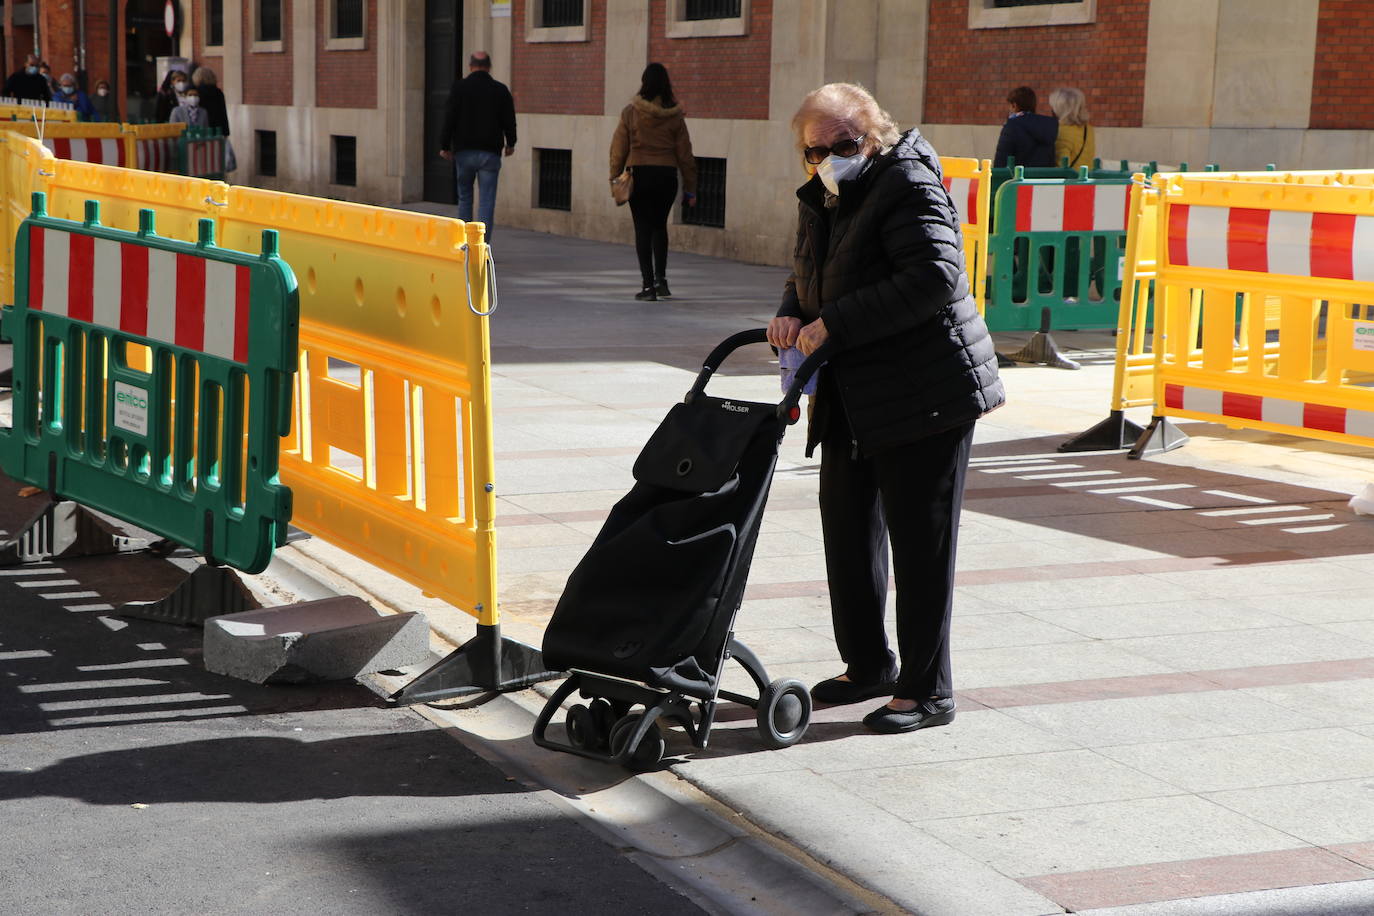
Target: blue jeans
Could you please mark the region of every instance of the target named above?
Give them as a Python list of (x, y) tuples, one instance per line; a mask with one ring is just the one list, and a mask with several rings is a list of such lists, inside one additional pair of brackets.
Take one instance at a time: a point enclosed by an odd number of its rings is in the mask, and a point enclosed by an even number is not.
[(457, 181), (458, 219), (470, 222), (473, 218), (473, 185), (476, 178), (480, 200), (478, 220), (486, 225), (486, 237), (491, 238), (494, 227), (494, 213), (501, 161), (501, 153), (480, 150), (459, 150), (454, 153)]

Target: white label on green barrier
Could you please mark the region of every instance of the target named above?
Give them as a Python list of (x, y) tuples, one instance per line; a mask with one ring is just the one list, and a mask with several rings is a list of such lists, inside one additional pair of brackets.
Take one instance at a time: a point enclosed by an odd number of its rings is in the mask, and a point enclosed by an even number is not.
[(1374, 351), (1374, 322), (1368, 321), (1354, 321), (1353, 344), (1354, 350)]
[(1124, 255), (1119, 257), (1117, 277), (1118, 280), (1124, 280), (1126, 258)]
[(147, 391), (121, 382), (115, 382), (115, 400), (113, 424), (116, 428), (123, 429), (140, 436), (147, 436), (149, 407)]

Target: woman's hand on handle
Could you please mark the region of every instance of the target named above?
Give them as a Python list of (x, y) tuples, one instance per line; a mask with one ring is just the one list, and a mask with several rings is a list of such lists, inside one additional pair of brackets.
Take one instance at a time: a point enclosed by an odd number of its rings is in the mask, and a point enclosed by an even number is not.
[(828, 340), (829, 335), (822, 319), (818, 318), (800, 330), (796, 340), (796, 346), (805, 356), (809, 356)]
[(767, 328), (767, 340), (772, 346), (782, 349), (795, 346), (802, 326), (800, 320), (794, 317), (784, 316), (773, 317)]

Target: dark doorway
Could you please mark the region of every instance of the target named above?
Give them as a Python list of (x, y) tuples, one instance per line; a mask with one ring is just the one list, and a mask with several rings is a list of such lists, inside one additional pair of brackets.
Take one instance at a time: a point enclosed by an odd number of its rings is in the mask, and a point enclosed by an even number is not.
[(124, 13), (125, 51), (125, 79), (124, 88), (127, 98), (127, 116), (132, 121), (150, 120), (154, 117), (155, 99), (158, 86), (157, 58), (175, 56), (177, 52), (177, 39), (166, 35), (164, 16), (165, 0), (129, 0)]
[(449, 204), (455, 203), (455, 179), (453, 165), (438, 155), (446, 104), (451, 86), (460, 75), (460, 51), (462, 44), (462, 0), (426, 0), (424, 160), (424, 200)]

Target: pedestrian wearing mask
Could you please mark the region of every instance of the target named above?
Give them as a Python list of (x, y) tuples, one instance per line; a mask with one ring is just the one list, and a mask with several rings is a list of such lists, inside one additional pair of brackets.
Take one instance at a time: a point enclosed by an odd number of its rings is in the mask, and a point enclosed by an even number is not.
[(235, 152), (229, 139), (230, 131), (226, 100), (223, 92), (218, 86), (216, 73), (208, 67), (199, 67), (194, 71), (191, 82), (200, 95), (200, 107), (208, 117), (208, 127), (218, 129), (225, 138), (224, 145), (225, 156), (224, 167), (226, 173), (235, 171), (237, 167)]
[(98, 119), (96, 110), (87, 94), (78, 88), (75, 76), (70, 73), (63, 73), (58, 81), (58, 90), (52, 96), (52, 101), (67, 103), (73, 105), (80, 121), (94, 121)]
[(168, 73), (159, 89), (156, 100), (154, 118), (155, 122), (165, 122), (169, 121), (171, 113), (181, 102), (181, 97), (190, 85), (186, 75), (183, 71), (174, 69)]
[(40, 61), (36, 55), (28, 54), (25, 66), (7, 78), (4, 88), (4, 95), (23, 101), (45, 102), (51, 99), (52, 93), (48, 83), (39, 72)]
[(610, 148), (610, 175), (613, 182), (628, 167), (633, 177), (633, 188), (628, 202), (634, 223), (635, 243), (643, 289), (633, 297), (641, 301), (653, 301), (672, 297), (665, 277), (668, 245), (668, 220), (677, 195), (678, 173), (682, 176), (683, 206), (695, 206), (697, 171), (690, 138), (682, 110), (674, 95), (668, 72), (661, 63), (650, 63), (643, 72), (639, 91), (622, 111)]
[(120, 119), (117, 101), (111, 92), (109, 84), (106, 80), (98, 80), (95, 86), (95, 94), (90, 101), (96, 113), (96, 120), (109, 123), (118, 123)]
[(170, 114), (169, 123), (186, 123), (189, 127), (204, 128), (209, 127), (209, 118), (206, 111), (200, 105), (201, 101), (199, 91), (193, 87), (186, 90), (182, 96), (179, 104)]
[[(813, 177), (796, 192), (800, 202), (793, 270), (767, 335), (770, 344), (811, 354), (828, 343), (828, 362), (820, 368), (809, 420), (806, 455), (820, 445), (819, 501), (834, 632), (845, 672), (815, 684), (811, 694), (818, 703), (845, 704), (883, 697), (893, 698), (864, 717), (865, 726), (884, 734), (947, 724), (955, 717), (949, 641), (959, 515), (975, 420), (1005, 402), (991, 338), (969, 292), (958, 212), (944, 187), (938, 154), (914, 127), (904, 134), (863, 87), (838, 82), (809, 93), (792, 121), (804, 165)], [(896, 589), (897, 654), (891, 651), (884, 625), (890, 546)]]

